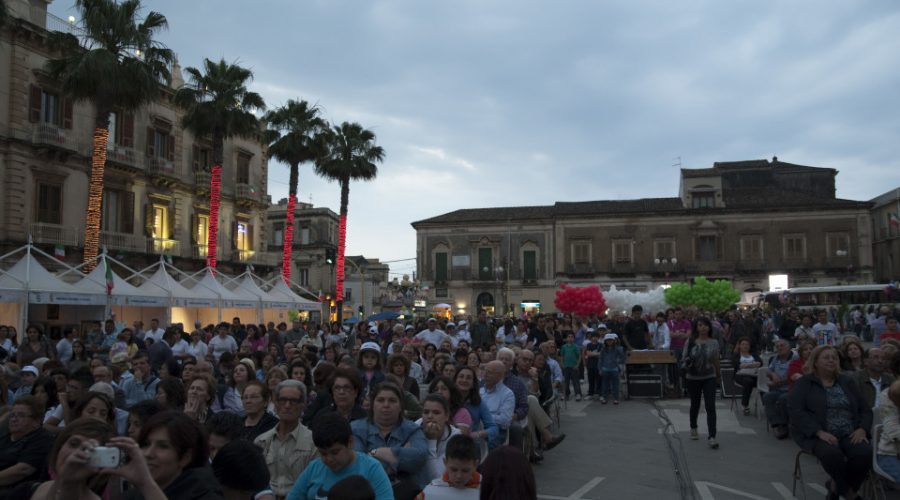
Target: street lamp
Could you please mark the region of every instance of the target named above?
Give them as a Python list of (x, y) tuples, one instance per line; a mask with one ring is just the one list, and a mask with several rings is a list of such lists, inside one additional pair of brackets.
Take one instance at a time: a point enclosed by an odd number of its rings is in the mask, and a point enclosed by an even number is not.
[[(508, 307), (506, 303), (508, 298), (508, 293), (506, 289), (508, 285), (508, 275), (503, 275), (507, 270), (502, 266), (498, 266), (493, 269), (493, 273), (498, 289), (500, 289), (502, 298), (504, 302), (504, 315), (507, 311)], [(492, 271), (488, 266), (481, 267), (482, 274), (486, 275)], [(501, 283), (505, 285), (501, 287)]]
[(668, 267), (671, 263), (671, 269), (674, 269), (674, 267), (678, 262), (677, 258), (673, 257), (669, 259), (665, 258), (655, 258), (653, 263), (657, 266), (665, 266), (664, 268), (665, 272), (666, 288), (668, 288), (669, 284), (670, 268)]

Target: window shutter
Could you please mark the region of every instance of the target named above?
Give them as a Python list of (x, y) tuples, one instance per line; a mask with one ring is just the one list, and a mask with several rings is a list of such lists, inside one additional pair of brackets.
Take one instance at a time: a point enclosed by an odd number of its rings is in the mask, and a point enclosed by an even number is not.
[(68, 98), (62, 98), (62, 116), (62, 127), (66, 129), (72, 129), (73, 125), (73, 100)]
[(247, 238), (248, 246), (247, 244), (248, 249), (253, 250), (255, 249), (254, 238), (254, 227), (252, 224), (248, 224), (247, 229)]
[(190, 230), (191, 236), (191, 242), (194, 244), (200, 243), (197, 241), (199, 230), (199, 216), (195, 213), (192, 214), (191, 231)]
[(174, 161), (175, 157), (175, 138), (173, 135), (169, 135), (167, 139), (168, 143), (167, 144), (167, 159), (170, 161)]
[(147, 203), (145, 206), (145, 232), (147, 237), (153, 237), (154, 220), (153, 207), (152, 203)]
[(237, 243), (238, 237), (238, 223), (236, 220), (232, 225), (232, 249), (237, 249), (238, 247)]
[(34, 85), (30, 85), (29, 114), (29, 121), (33, 123), (40, 122), (41, 116), (41, 89)]
[(122, 203), (122, 232), (129, 234), (133, 234), (134, 228), (134, 193), (128, 190), (124, 195)]
[(200, 149), (198, 145), (194, 144), (192, 147), (192, 168), (194, 172), (200, 172), (202, 167), (200, 164)]
[(147, 140), (146, 145), (146, 153), (149, 158), (155, 156), (155, 150), (154, 146), (155, 140), (155, 130), (151, 127), (147, 127), (146, 132), (146, 136)]
[(168, 230), (167, 239), (174, 239), (176, 222), (175, 213), (175, 208), (171, 206), (167, 210), (167, 220)]
[(121, 134), (122, 146), (132, 148), (134, 147), (134, 113), (124, 113), (122, 117)]

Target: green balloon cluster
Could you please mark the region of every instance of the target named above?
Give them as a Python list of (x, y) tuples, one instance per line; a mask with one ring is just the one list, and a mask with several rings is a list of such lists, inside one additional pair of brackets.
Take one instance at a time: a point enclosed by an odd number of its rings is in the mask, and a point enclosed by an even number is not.
[(695, 306), (702, 310), (714, 312), (718, 312), (726, 310), (740, 300), (740, 293), (733, 289), (731, 282), (727, 280), (710, 281), (703, 277), (699, 277), (694, 280), (693, 287), (685, 283), (678, 283), (671, 286), (665, 293), (666, 302), (671, 306)]

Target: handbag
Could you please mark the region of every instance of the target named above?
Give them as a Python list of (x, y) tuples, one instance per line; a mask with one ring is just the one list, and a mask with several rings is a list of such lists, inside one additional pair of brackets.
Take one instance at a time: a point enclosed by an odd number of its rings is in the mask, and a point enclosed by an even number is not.
[(681, 359), (679, 365), (680, 370), (684, 373), (691, 371), (694, 363), (694, 359), (692, 355), (693, 339), (690, 339), (686, 345)]

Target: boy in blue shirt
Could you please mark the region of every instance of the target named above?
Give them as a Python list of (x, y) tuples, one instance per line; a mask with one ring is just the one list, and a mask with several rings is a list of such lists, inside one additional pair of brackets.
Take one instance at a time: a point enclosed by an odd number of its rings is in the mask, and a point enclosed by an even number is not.
[(574, 389), (576, 401), (581, 401), (582, 397), (580, 385), (580, 375), (578, 367), (581, 360), (581, 347), (575, 344), (575, 337), (572, 332), (566, 335), (565, 343), (562, 347), (561, 352), (563, 360), (563, 366), (565, 390), (565, 397), (567, 401), (570, 395), (569, 388), (570, 382)]
[(380, 462), (366, 454), (354, 451), (352, 430), (348, 421), (337, 413), (328, 413), (315, 419), (313, 423), (313, 442), (321, 456), (309, 464), (297, 480), (288, 496), (288, 500), (309, 500), (327, 497), (330, 490), (338, 481), (350, 476), (361, 476), (367, 480), (375, 493), (376, 500), (393, 500), (394, 496), (389, 479)]

